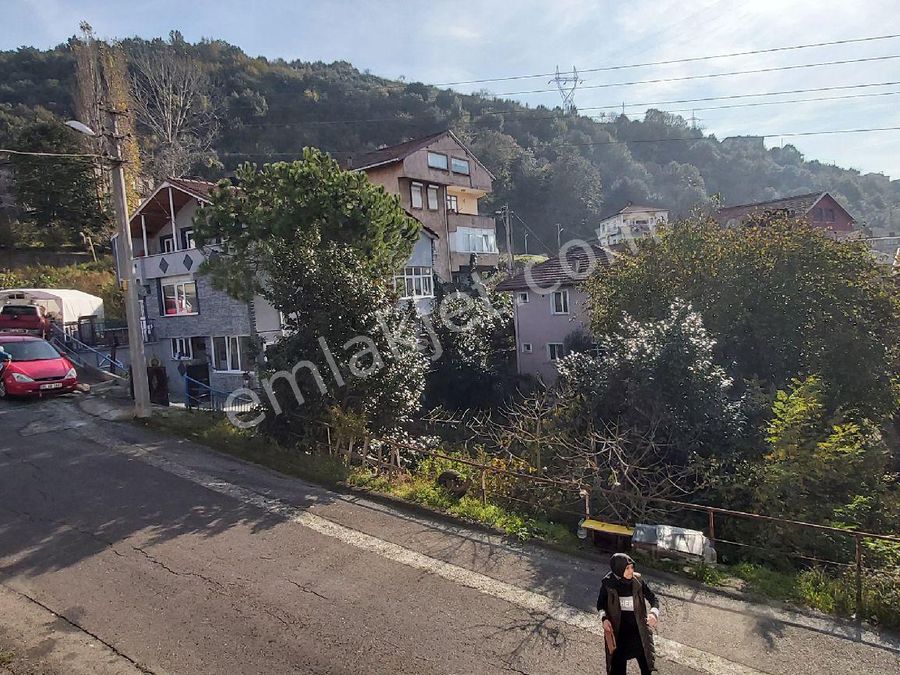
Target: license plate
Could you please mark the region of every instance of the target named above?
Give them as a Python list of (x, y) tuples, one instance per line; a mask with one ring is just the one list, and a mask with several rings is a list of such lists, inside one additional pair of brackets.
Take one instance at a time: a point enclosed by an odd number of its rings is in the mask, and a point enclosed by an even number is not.
[(51, 383), (47, 384), (44, 384), (40, 385), (40, 389), (43, 390), (58, 389), (63, 387), (62, 383)]

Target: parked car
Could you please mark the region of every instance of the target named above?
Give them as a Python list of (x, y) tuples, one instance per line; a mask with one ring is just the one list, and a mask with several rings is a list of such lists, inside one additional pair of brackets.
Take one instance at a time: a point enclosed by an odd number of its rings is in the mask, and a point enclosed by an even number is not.
[(0, 334), (0, 344), (11, 359), (0, 366), (0, 398), (11, 396), (45, 396), (72, 392), (78, 384), (76, 369), (68, 359), (60, 355), (52, 345), (43, 339), (31, 336)]
[(51, 323), (43, 306), (24, 304), (7, 304), (0, 309), (0, 333), (34, 334), (44, 338), (50, 337)]

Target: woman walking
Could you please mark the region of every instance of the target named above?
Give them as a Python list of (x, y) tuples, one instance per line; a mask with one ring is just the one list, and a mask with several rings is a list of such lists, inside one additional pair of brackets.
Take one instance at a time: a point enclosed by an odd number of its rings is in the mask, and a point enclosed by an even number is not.
[[(656, 597), (644, 580), (634, 570), (634, 560), (624, 553), (616, 553), (610, 559), (610, 572), (602, 581), (597, 603), (604, 629), (607, 675), (625, 675), (628, 660), (637, 659), (642, 675), (648, 675), (655, 670), (653, 636), (651, 631), (658, 623), (659, 605)], [(652, 608), (647, 612), (646, 603)]]

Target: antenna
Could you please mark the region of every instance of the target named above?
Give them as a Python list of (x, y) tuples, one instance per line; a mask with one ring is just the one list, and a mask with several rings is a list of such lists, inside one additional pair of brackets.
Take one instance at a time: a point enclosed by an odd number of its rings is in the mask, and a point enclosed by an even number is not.
[(562, 98), (563, 108), (567, 113), (574, 113), (577, 111), (574, 100), (574, 95), (578, 85), (583, 82), (578, 77), (577, 70), (573, 65), (571, 76), (568, 72), (561, 73), (557, 65), (554, 78), (547, 83), (556, 85)]

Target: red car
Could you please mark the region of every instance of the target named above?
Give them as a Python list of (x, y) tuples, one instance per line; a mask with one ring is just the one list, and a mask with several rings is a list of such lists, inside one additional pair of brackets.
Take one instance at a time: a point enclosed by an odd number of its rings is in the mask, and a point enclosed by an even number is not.
[(0, 332), (7, 332), (17, 334), (32, 334), (44, 338), (50, 337), (51, 323), (44, 307), (36, 305), (25, 305), (7, 304), (0, 309)]
[(77, 374), (72, 362), (59, 354), (51, 344), (40, 338), (20, 335), (0, 335), (0, 345), (12, 359), (0, 361), (0, 398), (11, 396), (41, 396), (53, 394), (69, 393), (77, 387)]

